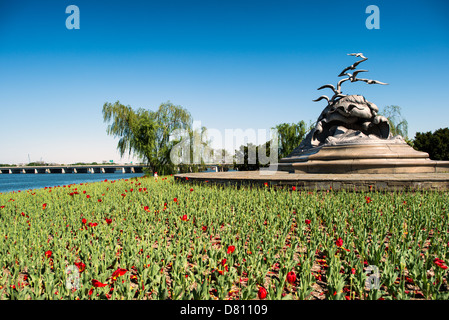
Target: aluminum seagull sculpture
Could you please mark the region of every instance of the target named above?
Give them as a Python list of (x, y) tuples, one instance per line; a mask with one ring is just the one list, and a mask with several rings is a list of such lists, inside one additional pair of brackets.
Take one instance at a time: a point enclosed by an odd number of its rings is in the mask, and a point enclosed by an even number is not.
[(369, 84), (379, 84), (386, 85), (388, 84), (376, 80), (357, 78), (357, 75), (362, 72), (368, 72), (368, 70), (356, 70), (351, 74), (346, 72), (350, 70), (355, 70), (358, 65), (368, 59), (361, 53), (351, 53), (347, 55), (363, 58), (350, 66), (344, 69), (339, 75), (339, 77), (343, 76), (347, 76), (347, 78), (343, 78), (337, 83), (337, 87), (331, 84), (327, 84), (320, 87), (316, 90), (321, 90), (327, 88), (331, 89), (335, 94), (330, 98), (325, 95), (320, 96), (319, 98), (312, 101), (316, 102), (323, 99), (327, 100), (329, 105), (333, 104), (338, 98), (346, 97), (348, 95), (344, 95), (341, 90), (341, 87), (343, 83), (349, 80), (351, 82), (361, 81), (365, 82)]
[(369, 58), (364, 57), (362, 53), (350, 53), (352, 54), (347, 54), (349, 55), (359, 57), (363, 59), (356, 62), (350, 66), (344, 69), (339, 75), (339, 77), (344, 76), (346, 72), (346, 71), (350, 70), (354, 70), (359, 64), (367, 60)]
[(364, 59), (364, 61), (368, 59), (369, 58), (367, 58), (362, 54), (364, 53), (351, 53), (346, 55), (353, 56)]
[(348, 80), (352, 81), (350, 82), (354, 82), (358, 80), (360, 80), (356, 78), (358, 73), (363, 72), (368, 72), (368, 70), (358, 70), (352, 73), (353, 74), (348, 73), (344, 73), (350, 78)]
[(376, 80), (366, 79), (356, 79), (357, 81), (361, 81), (365, 82), (369, 84), (375, 84), (388, 85), (388, 83), (384, 83)]

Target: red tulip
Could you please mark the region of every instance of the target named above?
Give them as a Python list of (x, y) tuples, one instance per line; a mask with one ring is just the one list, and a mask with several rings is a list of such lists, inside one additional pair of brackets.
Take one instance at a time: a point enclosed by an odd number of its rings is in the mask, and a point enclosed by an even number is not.
[(45, 252), (45, 257), (47, 258), (51, 258), (52, 254), (52, 252), (53, 251), (49, 250)]
[(225, 257), (221, 262), (222, 265), (224, 266), (226, 263), (227, 259)]
[(305, 222), (308, 226), (311, 222), (311, 220), (307, 219), (305, 219)]
[(294, 185), (292, 188), (293, 191), (296, 191), (296, 187)]
[(290, 282), (288, 283), (293, 284), (296, 280), (296, 274), (292, 271), (290, 271), (287, 275), (286, 280), (287, 278), (287, 282)]
[(187, 221), (190, 219), (187, 219), (187, 215), (183, 215), (181, 218), (182, 221)]
[(191, 193), (193, 190), (193, 188), (191, 188), (190, 191)]
[(92, 279), (92, 281), (91, 281), (93, 286), (97, 288), (98, 287), (104, 287), (108, 285), (109, 284), (105, 284), (98, 281), (94, 279)]
[(232, 246), (228, 246), (227, 250), (227, 254), (233, 253), (235, 250), (235, 246), (231, 245)]
[(42, 205), (42, 209), (46, 209), (47, 203), (45, 203)]
[(87, 222), (87, 221), (84, 217), (82, 220), (83, 225), (84, 224), (88, 223)]
[(263, 287), (259, 287), (258, 294), (259, 299), (265, 299), (267, 295), (267, 290)]
[(81, 262), (73, 263), (76, 264), (74, 265), (78, 267), (79, 271), (79, 272), (83, 272), (84, 271), (86, 266), (85, 264)]
[(443, 260), (436, 258), (435, 257), (434, 262), (435, 264), (444, 270), (448, 268), (445, 264)]
[(175, 202), (179, 201), (178, 200), (176, 197), (172, 200)]
[(105, 218), (106, 223), (109, 224), (112, 222), (112, 219)]
[(341, 237), (339, 237), (336, 242), (336, 244), (339, 248), (340, 247), (343, 245), (343, 239), (342, 241)]
[(128, 270), (127, 269), (119, 268), (113, 272), (112, 277), (114, 281), (117, 277), (124, 275)]

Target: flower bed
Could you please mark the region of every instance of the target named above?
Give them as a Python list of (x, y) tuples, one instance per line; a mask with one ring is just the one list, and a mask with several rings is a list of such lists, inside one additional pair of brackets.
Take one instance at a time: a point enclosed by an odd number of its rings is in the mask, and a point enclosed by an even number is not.
[(172, 177), (159, 177), (158, 182), (151, 178), (142, 178), (79, 184), (0, 194), (0, 294), (3, 299), (242, 299), (448, 299), (447, 272), (449, 236), (447, 192), (388, 193), (306, 192), (294, 189), (255, 188), (245, 187), (239, 188), (205, 184), (193, 186), (175, 183)]

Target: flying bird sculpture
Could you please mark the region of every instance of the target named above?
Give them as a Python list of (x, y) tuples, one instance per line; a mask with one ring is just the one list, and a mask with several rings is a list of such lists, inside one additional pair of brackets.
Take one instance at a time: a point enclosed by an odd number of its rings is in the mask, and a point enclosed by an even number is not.
[[(349, 80), (351, 82), (362, 81), (368, 84), (377, 84), (386, 85), (388, 84), (376, 80), (366, 79), (357, 78), (357, 75), (362, 72), (368, 72), (368, 70), (356, 70), (357, 66), (361, 63), (369, 59), (361, 53), (351, 53), (347, 55), (358, 57), (356, 58), (362, 58), (350, 66), (344, 69), (339, 75), (339, 77), (346, 76), (348, 78), (343, 78), (338, 82), (336, 87), (331, 84), (327, 84), (320, 87), (316, 90), (321, 90), (327, 88), (331, 89), (335, 94), (330, 98), (325, 95), (320, 96), (319, 98), (312, 101), (316, 102), (324, 99), (328, 101), (328, 105), (332, 105), (335, 102), (340, 98), (346, 97), (348, 95), (342, 94), (341, 87), (343, 83)], [(352, 74), (346, 71), (355, 70)]]
[(375, 84), (388, 85), (388, 83), (384, 83), (376, 80), (364, 79), (356, 79), (356, 80), (365, 82), (369, 84)]
[(362, 53), (354, 53), (350, 54), (347, 55), (349, 55), (359, 57), (363, 59), (356, 62), (350, 66), (344, 69), (339, 75), (339, 77), (344, 76), (346, 72), (346, 71), (350, 70), (354, 70), (359, 64), (367, 60), (369, 58), (364, 57)]
[(349, 53), (351, 54), (346, 54), (352, 56), (361, 57), (363, 59), (368, 59), (362, 55), (364, 54), (362, 53)]
[(353, 73), (353, 74), (348, 73), (344, 73), (350, 78), (348, 79), (352, 82), (356, 82), (354, 81), (361, 80), (356, 78), (358, 73), (363, 72), (368, 72), (368, 70), (358, 70), (354, 72)]
[(356, 141), (378, 141), (378, 139), (388, 139), (391, 135), (389, 122), (387, 118), (379, 114), (379, 108), (373, 103), (367, 100), (364, 96), (356, 94), (343, 94), (342, 86), (345, 82), (352, 83), (360, 81), (370, 84), (375, 84), (388, 85), (386, 83), (375, 80), (363, 78), (359, 78), (360, 74), (368, 72), (368, 70), (357, 69), (359, 65), (368, 59), (361, 53), (350, 53), (348, 55), (359, 59), (355, 63), (344, 69), (339, 75), (338, 83), (336, 85), (330, 84), (326, 84), (319, 87), (318, 90), (328, 89), (332, 90), (332, 95), (322, 95), (314, 101), (326, 100), (327, 104), (319, 116), (314, 127), (306, 136), (292, 154), (304, 154), (309, 150), (320, 146), (333, 145), (352, 143)]

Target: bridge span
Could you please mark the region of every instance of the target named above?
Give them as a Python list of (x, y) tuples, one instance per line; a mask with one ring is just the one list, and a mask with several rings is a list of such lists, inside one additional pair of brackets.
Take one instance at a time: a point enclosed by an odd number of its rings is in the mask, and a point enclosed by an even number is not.
[(72, 165), (50, 166), (26, 166), (4, 167), (0, 167), (0, 174), (45, 174), (58, 173), (62, 174), (69, 173), (117, 173), (142, 173), (145, 166), (141, 165), (134, 165)]

